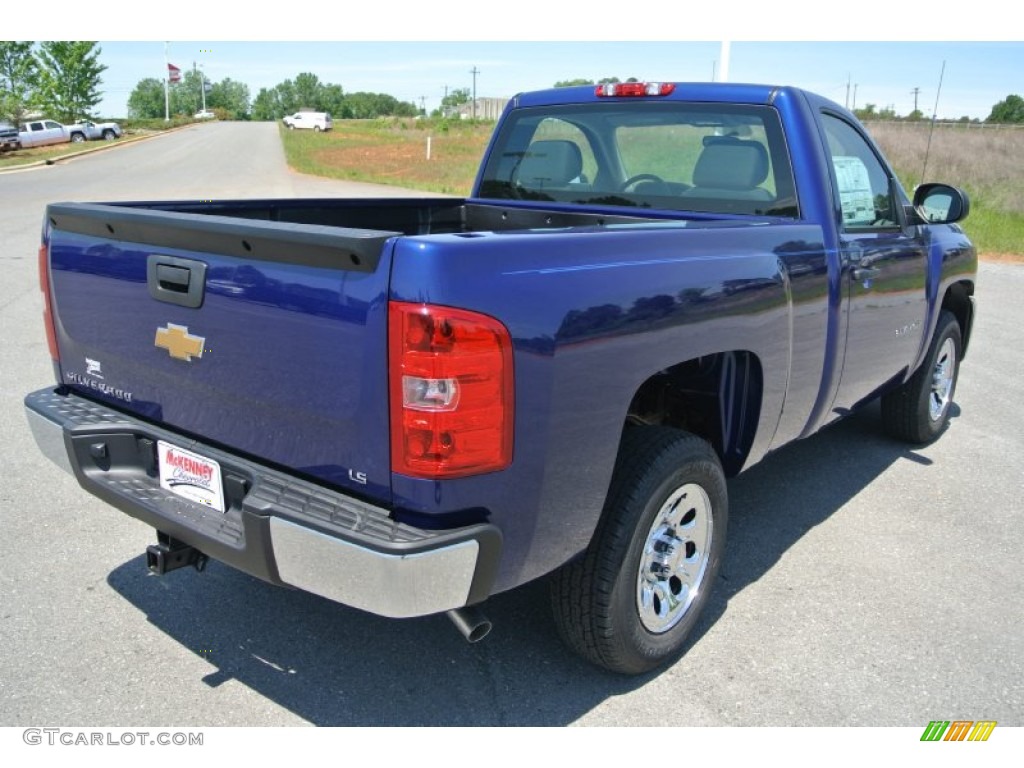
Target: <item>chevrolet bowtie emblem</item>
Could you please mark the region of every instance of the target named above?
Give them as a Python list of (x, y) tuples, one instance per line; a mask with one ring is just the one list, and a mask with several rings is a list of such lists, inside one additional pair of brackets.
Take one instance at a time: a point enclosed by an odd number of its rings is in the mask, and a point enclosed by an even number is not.
[(157, 328), (154, 345), (167, 350), (172, 358), (190, 362), (194, 356), (201, 358), (204, 350), (205, 338), (189, 334), (187, 327), (169, 323), (166, 328)]

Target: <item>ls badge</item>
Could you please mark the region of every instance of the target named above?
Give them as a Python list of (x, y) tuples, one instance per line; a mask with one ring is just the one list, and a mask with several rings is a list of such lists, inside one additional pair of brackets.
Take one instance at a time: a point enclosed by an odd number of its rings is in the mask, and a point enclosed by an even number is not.
[(195, 357), (202, 358), (206, 338), (192, 335), (188, 331), (188, 327), (169, 323), (166, 327), (157, 329), (154, 343), (156, 347), (166, 349), (172, 358), (189, 362)]

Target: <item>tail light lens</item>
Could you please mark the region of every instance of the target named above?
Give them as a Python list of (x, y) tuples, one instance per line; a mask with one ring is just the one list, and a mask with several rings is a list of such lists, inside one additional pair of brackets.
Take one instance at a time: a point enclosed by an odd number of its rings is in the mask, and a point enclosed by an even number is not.
[(610, 83), (597, 85), (595, 89), (595, 95), (602, 97), (629, 97), (666, 96), (672, 94), (675, 89), (675, 83), (641, 82), (628, 82), (624, 83)]
[(43, 294), (44, 302), (43, 318), (48, 347), (51, 358), (55, 361), (59, 361), (53, 318), (49, 280), (48, 247), (45, 243), (40, 246), (38, 254), (39, 286)]
[(514, 402), (511, 338), (506, 328), (494, 318), (464, 310), (421, 304), (390, 302), (389, 309), (390, 408), (392, 471), (410, 476), (435, 479), (459, 477), (501, 470), (511, 463), (513, 447)]

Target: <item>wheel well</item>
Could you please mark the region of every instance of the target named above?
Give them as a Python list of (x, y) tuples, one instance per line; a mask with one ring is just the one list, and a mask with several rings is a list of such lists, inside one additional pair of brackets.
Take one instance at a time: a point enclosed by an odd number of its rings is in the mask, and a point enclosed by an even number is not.
[(968, 343), (973, 321), (973, 305), (970, 297), (973, 295), (974, 289), (973, 283), (967, 282), (958, 282), (950, 286), (943, 297), (941, 308), (950, 312), (956, 317), (961, 333), (962, 341), (961, 360), (966, 354)]
[(730, 351), (702, 357), (680, 363), (657, 373), (645, 381), (634, 396), (629, 408), (626, 425), (655, 424), (674, 427), (702, 437), (709, 442), (717, 453), (727, 474), (734, 475), (741, 469), (752, 444), (760, 413), (762, 397), (762, 373), (759, 361), (753, 353), (744, 351)]

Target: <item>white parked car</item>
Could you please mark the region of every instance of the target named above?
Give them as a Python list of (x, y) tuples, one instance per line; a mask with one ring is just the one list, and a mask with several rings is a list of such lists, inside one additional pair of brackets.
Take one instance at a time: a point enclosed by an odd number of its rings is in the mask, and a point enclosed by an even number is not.
[(194, 114), (194, 119), (214, 119), (216, 116), (214, 112), (210, 110), (202, 110)]
[(283, 118), (283, 122), (288, 128), (293, 130), (297, 128), (311, 129), (317, 132), (331, 130), (332, 128), (332, 119), (330, 114), (325, 112), (298, 112), (294, 114)]

